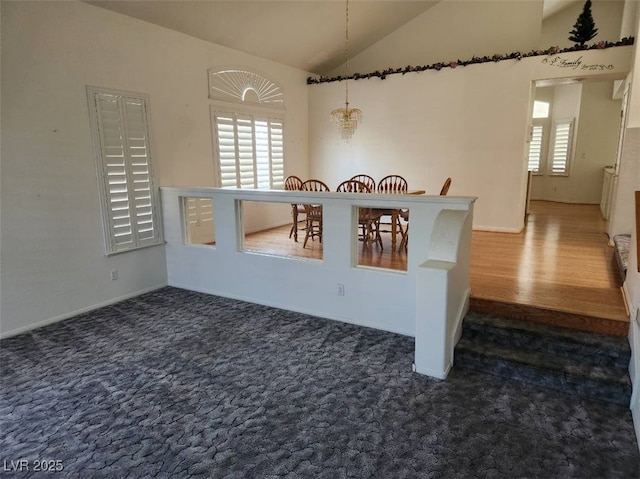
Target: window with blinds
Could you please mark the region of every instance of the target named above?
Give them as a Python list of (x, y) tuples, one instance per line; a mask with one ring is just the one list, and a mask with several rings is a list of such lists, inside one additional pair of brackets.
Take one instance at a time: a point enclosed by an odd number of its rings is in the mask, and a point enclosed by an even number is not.
[(204, 244), (211, 245), (215, 244), (215, 237), (213, 215), (213, 203), (212, 198), (192, 197), (183, 197), (187, 236), (185, 241), (189, 244)]
[(539, 124), (535, 124), (531, 126), (531, 133), (529, 145), (528, 162), (528, 170), (535, 174), (541, 174), (541, 166), (543, 142), (544, 125)]
[(147, 114), (148, 98), (144, 95), (87, 87), (88, 99), (100, 187), (100, 194), (103, 214), (106, 254), (112, 254), (162, 243), (159, 215), (158, 195), (153, 183)]
[(282, 188), (284, 184), (284, 146), (283, 135), (284, 125), (282, 119), (255, 116), (250, 114), (218, 112), (213, 111), (213, 120), (217, 145), (217, 154), (220, 182), (222, 187), (257, 188), (267, 189), (274, 188)]
[(551, 144), (552, 150), (550, 156), (548, 168), (549, 175), (561, 175), (568, 176), (569, 170), (573, 137), (574, 118), (570, 119), (555, 120), (553, 130), (553, 138)]

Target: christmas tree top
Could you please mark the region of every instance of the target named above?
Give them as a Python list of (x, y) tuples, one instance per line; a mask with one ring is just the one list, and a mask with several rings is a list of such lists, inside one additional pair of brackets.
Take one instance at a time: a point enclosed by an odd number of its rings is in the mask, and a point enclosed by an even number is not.
[(579, 45), (582, 46), (597, 35), (598, 30), (595, 26), (591, 11), (591, 0), (586, 0), (582, 12), (578, 17), (573, 29), (570, 33), (569, 39)]

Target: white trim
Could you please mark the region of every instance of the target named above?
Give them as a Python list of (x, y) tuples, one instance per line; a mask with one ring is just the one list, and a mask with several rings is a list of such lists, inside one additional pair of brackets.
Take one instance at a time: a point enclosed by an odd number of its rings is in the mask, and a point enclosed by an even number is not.
[(223, 297), (260, 305), (266, 306), (299, 313), (307, 315), (321, 318), (355, 325), (393, 333), (411, 337), (415, 337), (413, 332), (398, 328), (391, 327), (383, 329), (378, 325), (366, 321), (362, 322), (340, 316), (326, 315), (319, 316), (317, 311), (293, 306), (289, 304), (283, 304), (278, 302), (258, 300), (253, 297), (242, 295), (238, 295), (230, 294), (225, 291), (220, 291), (208, 288), (200, 288), (185, 284), (169, 282), (168, 286), (184, 289), (191, 291)]
[(639, 449), (640, 449), (640, 401), (639, 397), (640, 391), (640, 332), (638, 322), (639, 318), (632, 318), (630, 320), (630, 328), (628, 337), (631, 349), (631, 360), (629, 366), (629, 372), (632, 384), (632, 393), (629, 406), (632, 414), (632, 418), (633, 422)]
[[(217, 109), (214, 103), (210, 107), (211, 126), (213, 145), (213, 157), (217, 184), (223, 187), (242, 187), (243, 178), (248, 179), (249, 175), (242, 168), (242, 161), (247, 162), (249, 146), (244, 144), (241, 152), (241, 135), (247, 135), (250, 129), (252, 146), (251, 158), (253, 169), (251, 176), (253, 180), (253, 187), (257, 189), (260, 185), (260, 176), (258, 170), (260, 156), (258, 150), (259, 144), (256, 138), (256, 132), (261, 128), (266, 129), (265, 133), (268, 138), (268, 150), (267, 154), (269, 161), (268, 170), (269, 188), (284, 188), (285, 155), (285, 132), (286, 128), (283, 115), (272, 115), (270, 111), (265, 110), (265, 114), (260, 113), (251, 108), (245, 113), (224, 109)], [(231, 165), (235, 163), (235, 185), (223, 184), (223, 161), (221, 153), (221, 138), (226, 141), (227, 148), (224, 157), (224, 164), (227, 172), (231, 169)], [(282, 143), (281, 152), (273, 146), (274, 139)], [(220, 135), (218, 130), (222, 127), (227, 129), (225, 135)], [(235, 144), (235, 152), (231, 154), (228, 145)], [(275, 177), (273, 176), (281, 170), (282, 174)], [(246, 184), (243, 188), (247, 188)]]
[(221, 100), (232, 103), (243, 104), (247, 104), (244, 95), (249, 89), (254, 91), (258, 99), (258, 102), (249, 102), (249, 104), (256, 105), (260, 105), (264, 108), (284, 110), (284, 94), (280, 85), (264, 75), (246, 69), (229, 67), (230, 68), (213, 68), (208, 70), (209, 99), (214, 100)]
[[(634, 311), (633, 306), (631, 299), (632, 297), (630, 293), (627, 288), (627, 282), (625, 281), (620, 288), (622, 293), (625, 307), (627, 314), (632, 322), (634, 320), (632, 312)], [(614, 244), (610, 245), (614, 247)]]
[(635, 431), (638, 444), (638, 448), (640, 451), (640, 407), (631, 407), (632, 419), (634, 425), (634, 429)]
[(107, 306), (165, 287), (169, 284), (165, 282), (160, 284), (124, 295), (99, 303), (89, 306), (61, 315), (46, 319), (37, 323), (22, 327), (0, 334), (0, 339), (2, 339), (14, 336), (51, 324), (88, 312)]
[[(553, 120), (552, 127), (550, 132), (549, 147), (546, 169), (546, 174), (549, 176), (570, 176), (573, 160), (577, 135), (575, 135), (576, 125), (576, 119), (572, 117), (573, 118), (564, 118)], [(564, 126), (566, 125), (568, 130), (567, 135), (567, 142), (565, 146), (566, 150), (566, 156), (564, 160), (564, 170), (556, 172), (553, 170), (557, 144), (556, 143), (558, 131), (559, 127)]]
[(258, 103), (246, 103), (225, 101), (216, 99), (211, 102), (211, 106), (218, 112), (232, 113), (251, 114), (259, 116), (267, 116), (271, 118), (281, 119), (284, 120), (285, 116), (285, 109), (276, 109), (262, 105)]
[[(543, 176), (546, 168), (547, 147), (549, 132), (549, 122), (548, 118), (543, 118), (539, 119), (533, 119), (529, 127), (527, 154), (527, 168), (533, 176)], [(531, 158), (531, 147), (533, 143), (534, 131), (537, 127), (541, 129), (539, 148), (538, 165), (537, 171), (530, 169)]]
[[(105, 254), (107, 256), (164, 243), (159, 190), (154, 176), (153, 163), (154, 153), (150, 119), (150, 96), (146, 94), (86, 85), (87, 102), (92, 140), (102, 218)], [(118, 243), (118, 224), (124, 217), (119, 220), (114, 216), (116, 211), (111, 204), (113, 197), (112, 187), (116, 188), (109, 178), (109, 155), (105, 151), (115, 145), (106, 146), (104, 123), (105, 119), (99, 97), (110, 95), (115, 98), (121, 140), (118, 144), (122, 151), (122, 171), (118, 174), (124, 177), (123, 181), (126, 185), (124, 194), (128, 196), (127, 204), (130, 232), (125, 235), (131, 237), (130, 241)], [(131, 150), (137, 147), (132, 147), (127, 112), (130, 99), (139, 102), (140, 116), (143, 130), (144, 152), (147, 170), (145, 179), (149, 189), (149, 205), (137, 203), (135, 177), (143, 174), (134, 172), (137, 160)], [(141, 207), (149, 209), (151, 222), (151, 237), (145, 237), (142, 222), (138, 221)], [(127, 226), (121, 223), (121, 227)]]
[(473, 226), (473, 230), (476, 231), (497, 232), (504, 233), (512, 233), (514, 234), (521, 233), (525, 228), (524, 224), (522, 227), (518, 228), (495, 227), (491, 226), (485, 226), (479, 225), (481, 226)]
[[(455, 347), (461, 338), (462, 334), (462, 329), (464, 317), (465, 317), (469, 310), (470, 304), (470, 300), (471, 290), (472, 289), (468, 288), (460, 305), (460, 308), (457, 316), (456, 323), (454, 329), (454, 333), (452, 339), (452, 351), (455, 351)], [(453, 361), (455, 364), (455, 355)]]

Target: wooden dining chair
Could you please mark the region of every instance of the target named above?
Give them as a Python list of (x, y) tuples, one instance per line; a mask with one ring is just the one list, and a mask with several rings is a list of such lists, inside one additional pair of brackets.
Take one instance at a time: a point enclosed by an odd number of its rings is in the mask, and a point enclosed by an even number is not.
[[(297, 242), (298, 240), (298, 225), (300, 221), (299, 216), (301, 214), (306, 214), (305, 210), (304, 205), (300, 204), (291, 204), (292, 212), (292, 225), (290, 231), (289, 238), (294, 237), (294, 241)], [(293, 175), (289, 175), (285, 180), (285, 190), (300, 190), (303, 182), (299, 177)]]
[[(379, 222), (381, 215), (380, 213), (374, 213), (373, 209), (369, 207), (358, 207), (358, 224), (362, 231), (360, 239), (363, 243), (363, 247), (367, 248), (372, 239), (383, 249), (382, 240), (379, 233)], [(368, 185), (363, 182), (356, 180), (352, 179), (344, 181), (337, 187), (336, 192), (369, 193), (372, 191)]]
[[(400, 215), (406, 222), (405, 230), (405, 234), (402, 239), (398, 250), (400, 251), (403, 247), (406, 252), (408, 248), (409, 214), (409, 210), (400, 210)], [(449, 176), (445, 181), (442, 187), (440, 192), (440, 196), (446, 196), (450, 188), (452, 180)]]
[[(305, 204), (304, 206), (306, 215), (305, 228), (305, 237), (303, 245), (304, 249), (309, 238), (313, 239), (318, 236), (320, 242), (322, 242), (323, 227), (322, 214), (322, 205)], [(302, 191), (318, 192), (327, 192), (331, 190), (325, 183), (320, 180), (314, 179), (310, 179), (302, 183), (301, 188)]]
[(445, 181), (441, 189), (440, 194), (442, 196), (448, 195), (447, 194), (450, 188), (452, 180), (449, 176)]
[(353, 180), (359, 181), (361, 182), (368, 186), (370, 190), (370, 192), (375, 192), (377, 188), (377, 184), (374, 178), (366, 174), (357, 174), (359, 175), (355, 175), (350, 179)]
[[(395, 174), (386, 176), (379, 181), (377, 187), (378, 193), (393, 194), (406, 194), (408, 191), (408, 181), (403, 177)], [(380, 229), (380, 232), (391, 233), (392, 237), (392, 250), (395, 246), (397, 233), (399, 232), (402, 239), (406, 236), (400, 221), (400, 209), (384, 209), (382, 210), (376, 210), (376, 213), (380, 212), (384, 216), (389, 217), (389, 221), (384, 223), (380, 221), (380, 226), (384, 225), (391, 228), (384, 230)]]
[(289, 175), (285, 180), (285, 190), (300, 190), (300, 188), (303, 182), (300, 178), (294, 175)]
[(380, 180), (377, 186), (377, 191), (380, 193), (406, 193), (408, 190), (408, 184), (407, 180), (403, 177), (399, 175), (388, 175)]

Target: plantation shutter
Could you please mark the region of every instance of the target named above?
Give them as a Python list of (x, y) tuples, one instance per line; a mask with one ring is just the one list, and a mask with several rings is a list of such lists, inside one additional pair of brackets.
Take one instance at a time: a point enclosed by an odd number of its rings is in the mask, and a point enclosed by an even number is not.
[(569, 161), (570, 160), (574, 119), (558, 120), (554, 123), (552, 149), (549, 174), (554, 175), (568, 175)]
[(269, 125), (267, 121), (256, 121), (255, 125), (256, 137), (256, 168), (257, 188), (270, 188), (270, 165), (271, 161), (270, 154), (270, 144)]
[(221, 183), (221, 187), (237, 186), (236, 181), (237, 174), (236, 157), (236, 134), (234, 118), (231, 116), (216, 116), (216, 133), (218, 148), (219, 167)]
[(93, 100), (94, 112), (93, 122), (96, 141), (99, 145), (99, 171), (102, 181), (102, 196), (103, 214), (105, 221), (105, 243), (107, 254), (115, 253), (159, 243), (161, 238), (157, 213), (158, 209), (157, 196), (153, 186), (147, 116), (147, 102), (145, 98), (128, 95), (90, 89), (89, 93)]
[(284, 129), (283, 121), (273, 120), (270, 123), (271, 160), (271, 170), (272, 188), (283, 188), (285, 176), (284, 173), (284, 137), (283, 133)]
[(204, 223), (213, 223), (213, 203), (211, 198), (188, 197), (186, 202), (187, 214), (187, 221), (189, 225), (200, 225)]
[(258, 188), (267, 189), (281, 187), (284, 183), (283, 124), (281, 120), (257, 118), (251, 115), (232, 113), (223, 113), (215, 112), (214, 121), (217, 143), (218, 163), (221, 187)]
[(531, 128), (531, 137), (529, 146), (528, 163), (528, 170), (536, 174), (540, 174), (540, 167), (542, 151), (543, 131), (544, 130), (543, 125), (533, 125)]
[(255, 188), (255, 174), (254, 167), (255, 161), (254, 140), (253, 123), (251, 117), (237, 116), (236, 119), (237, 141), (238, 184), (239, 188)]

